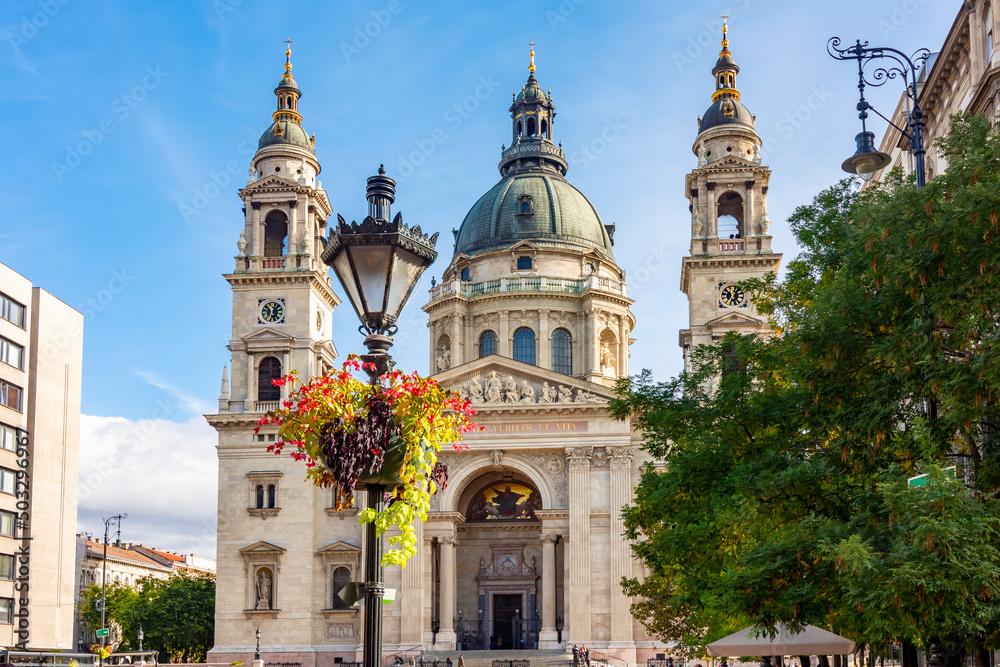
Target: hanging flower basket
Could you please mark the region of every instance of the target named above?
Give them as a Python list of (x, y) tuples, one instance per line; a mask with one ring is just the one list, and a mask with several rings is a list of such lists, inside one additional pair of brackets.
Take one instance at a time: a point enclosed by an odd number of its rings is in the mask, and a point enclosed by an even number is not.
[(361, 523), (374, 522), (379, 536), (395, 525), (400, 534), (389, 538), (391, 548), (383, 558), (383, 564), (404, 564), (416, 551), (415, 517), (426, 522), (430, 497), (447, 484), (447, 469), (436, 460), (443, 445), (451, 445), (458, 450), (467, 449), (460, 443), (462, 434), (475, 428), (471, 420), (475, 412), (468, 401), (439, 385), (434, 379), (393, 371), (386, 376), (388, 387), (379, 387), (355, 378), (350, 371), (363, 370), (358, 357), (351, 355), (340, 372), (313, 378), (303, 385), (294, 373), (274, 381), (275, 386), (291, 385), (292, 391), (280, 409), (268, 412), (255, 429), (272, 423), (279, 426), (279, 440), (267, 449), (279, 455), (289, 446), (292, 459), (306, 462), (306, 478), (322, 488), (335, 488), (337, 510), (354, 506), (356, 489), (379, 483), (387, 488), (388, 503), (380, 513), (368, 508), (359, 513)]

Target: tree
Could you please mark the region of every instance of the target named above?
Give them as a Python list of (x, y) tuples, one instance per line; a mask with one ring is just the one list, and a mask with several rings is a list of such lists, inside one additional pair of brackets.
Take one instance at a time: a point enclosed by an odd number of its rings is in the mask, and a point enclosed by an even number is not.
[[(214, 576), (181, 572), (167, 579), (145, 578), (138, 581), (136, 588), (115, 583), (108, 586), (106, 618), (122, 626), (123, 640), (119, 650), (138, 650), (138, 631), (141, 626), (144, 633), (143, 649), (158, 650), (160, 662), (168, 662), (175, 658), (182, 662), (203, 662), (214, 640), (215, 581)], [(91, 585), (81, 595), (81, 617), (91, 629), (99, 627), (101, 615), (98, 602), (101, 596), (101, 586)]]
[[(639, 597), (632, 610), (657, 637), (695, 647), (748, 624), (771, 633), (778, 623), (826, 626), (877, 648), (912, 637), (924, 649), (939, 641), (967, 647), (997, 645), (1000, 585), (998, 411), (1000, 380), (1000, 280), (996, 235), (1000, 233), (1000, 135), (982, 118), (953, 118), (951, 133), (938, 145), (950, 168), (919, 191), (897, 171), (883, 183), (859, 192), (851, 181), (840, 182), (794, 213), (789, 222), (803, 250), (780, 282), (773, 276), (745, 284), (778, 335), (767, 339), (730, 337), (693, 352), (692, 371), (660, 384), (648, 373), (620, 381), (612, 411), (620, 418), (631, 415), (659, 466), (647, 468), (626, 515), (627, 532), (649, 575), (623, 581), (628, 594)], [(909, 489), (905, 478), (926, 470), (932, 472), (929, 486)], [(936, 472), (958, 463), (961, 481)]]

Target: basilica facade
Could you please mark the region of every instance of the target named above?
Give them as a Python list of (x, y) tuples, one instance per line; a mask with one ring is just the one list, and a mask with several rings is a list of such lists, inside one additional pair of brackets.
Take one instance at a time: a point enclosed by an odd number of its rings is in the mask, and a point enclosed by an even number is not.
[[(450, 483), (434, 497), (427, 523), (417, 525), (419, 551), (405, 568), (386, 568), (386, 586), (399, 590), (398, 600), (384, 609), (385, 654), (487, 649), (568, 650), (574, 643), (631, 664), (671, 652), (633, 618), (620, 579), (644, 574), (623, 535), (622, 507), (629, 503), (647, 457), (630, 423), (612, 420), (607, 408), (616, 379), (628, 375), (635, 320), (622, 270), (614, 256), (615, 225), (605, 224), (589, 200), (567, 180), (568, 163), (556, 139), (554, 99), (536, 80), (533, 53), (527, 81), (509, 104), (510, 144), (501, 150), (498, 182), (479, 198), (454, 232), (454, 249), (422, 305), (429, 321), (429, 373), (473, 402), (482, 431), (467, 435), (468, 451), (443, 451)], [(301, 464), (265, 451), (277, 434), (268, 426), (255, 433), (256, 420), (285, 396), (270, 380), (294, 368), (305, 378), (330, 370), (338, 356), (330, 337), (330, 317), (355, 317), (340, 309), (326, 269), (319, 260), (332, 208), (321, 186), (315, 143), (302, 128), (298, 107), (300, 92), (289, 62), (276, 90), (277, 107), (253, 159), (247, 184), (239, 193), (246, 204), (234, 270), (225, 276), (233, 288), (232, 375), (224, 377), (218, 412), (206, 417), (219, 433), (219, 490), (216, 640), (210, 662), (251, 661), (258, 626), (264, 660), (319, 667), (360, 659), (361, 614), (336, 595), (347, 582), (362, 580), (362, 530), (354, 510), (335, 510), (333, 493), (304, 482)], [(767, 171), (757, 156), (761, 142), (735, 88), (736, 67), (725, 43), (715, 73), (717, 91), (694, 145), (698, 162), (685, 187), (692, 204), (691, 253), (684, 261), (682, 286), (692, 304), (690, 325), (680, 333), (683, 348), (710, 341), (725, 330), (756, 331), (763, 325), (751, 306), (724, 287), (777, 266), (767, 231)], [(731, 216), (737, 221), (730, 240), (719, 229)], [(642, 233), (625, 224), (618, 234)]]

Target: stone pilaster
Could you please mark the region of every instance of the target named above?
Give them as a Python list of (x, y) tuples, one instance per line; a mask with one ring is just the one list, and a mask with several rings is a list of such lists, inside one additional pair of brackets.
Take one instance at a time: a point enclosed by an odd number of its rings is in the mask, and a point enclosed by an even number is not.
[(609, 648), (633, 652), (631, 656), (616, 654), (628, 662), (635, 662), (632, 628), (632, 617), (630, 613), (630, 600), (624, 593), (621, 586), (621, 579), (631, 574), (632, 561), (630, 543), (624, 537), (624, 524), (622, 508), (632, 500), (631, 476), (634, 447), (630, 446), (607, 447), (610, 464), (611, 545), (610, 551), (611, 593), (611, 641)]
[(537, 363), (541, 368), (548, 369), (552, 367), (551, 360), (551, 351), (550, 328), (548, 317), (549, 314), (547, 310), (541, 309), (538, 314), (538, 348)]
[(539, 649), (553, 649), (558, 648), (558, 634), (556, 630), (556, 561), (555, 546), (558, 539), (558, 534), (542, 534), (540, 538), (542, 543), (542, 592), (541, 609), (542, 613), (542, 626), (539, 636)]
[(457, 543), (457, 538), (453, 535), (446, 535), (438, 538), (440, 547), (441, 586), (440, 595), (440, 630), (437, 635), (437, 650), (454, 650), (457, 639), (452, 620), (455, 616), (456, 592), (456, 565), (455, 550)]
[(590, 576), (591, 560), (590, 527), (590, 463), (593, 450), (587, 446), (565, 449), (568, 463), (569, 525), (569, 532), (573, 547), (568, 550), (570, 576), (565, 596), (570, 630), (570, 643), (590, 643), (591, 628), (590, 623), (591, 605)]
[(296, 200), (291, 200), (288, 202), (289, 212), (289, 220), (286, 241), (286, 268), (290, 269), (295, 266), (296, 258), (296, 248), (298, 241), (298, 208)]
[(418, 519), (415, 523), (418, 551), (402, 571), (401, 597), (400, 601), (401, 609), (401, 632), (400, 641), (404, 644), (420, 644), (423, 640), (423, 617), (424, 607), (423, 566), (425, 561), (424, 552), (429, 548), (424, 545), (423, 534), (423, 522)]

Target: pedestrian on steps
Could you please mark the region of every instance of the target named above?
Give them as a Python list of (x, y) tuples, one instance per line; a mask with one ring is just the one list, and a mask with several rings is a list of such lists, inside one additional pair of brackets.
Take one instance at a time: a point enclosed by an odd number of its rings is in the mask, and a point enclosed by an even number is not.
[(446, 667), (453, 667), (453, 662), (450, 656), (446, 658)]
[(466, 667), (463, 654), (460, 654), (458, 662), (458, 667)]

